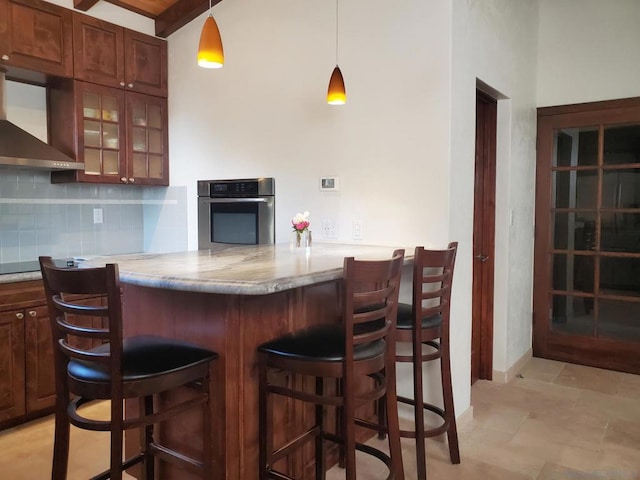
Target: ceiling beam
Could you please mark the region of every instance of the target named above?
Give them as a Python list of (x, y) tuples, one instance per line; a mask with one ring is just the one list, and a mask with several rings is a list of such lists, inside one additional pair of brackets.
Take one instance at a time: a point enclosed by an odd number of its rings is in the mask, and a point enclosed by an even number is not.
[[(175, 4), (157, 17), (155, 24), (156, 35), (160, 37), (165, 38), (209, 9), (209, 1), (205, 0), (178, 0)], [(211, 6), (217, 5), (222, 0), (211, 0)]]
[(86, 12), (98, 2), (98, 0), (74, 0), (74, 8)]
[(115, 0), (104, 0), (107, 2), (122, 8), (133, 12), (146, 17), (154, 19), (156, 17), (149, 12), (135, 6), (134, 2), (123, 1)]

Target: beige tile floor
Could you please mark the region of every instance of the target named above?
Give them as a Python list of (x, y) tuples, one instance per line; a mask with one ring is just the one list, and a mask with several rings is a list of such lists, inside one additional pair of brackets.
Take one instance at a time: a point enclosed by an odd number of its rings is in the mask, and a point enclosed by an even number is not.
[[(473, 420), (459, 428), (462, 464), (450, 465), (446, 443), (436, 440), (428, 441), (428, 479), (483, 480), (535, 479), (540, 480), (640, 480), (640, 376), (533, 358), (521, 372), (521, 376), (507, 385), (484, 381), (477, 382), (472, 389)], [(50, 416), (0, 433), (0, 478), (15, 480), (39, 480), (49, 478), (53, 426)], [(69, 480), (84, 479), (105, 467), (108, 449), (107, 434), (80, 431), (72, 428), (72, 438)], [(403, 439), (403, 453), (407, 480), (415, 480), (415, 454), (410, 440)], [(362, 458), (358, 477), (366, 480), (384, 477), (378, 463)], [(335, 467), (328, 475), (329, 480), (342, 478), (342, 472)]]

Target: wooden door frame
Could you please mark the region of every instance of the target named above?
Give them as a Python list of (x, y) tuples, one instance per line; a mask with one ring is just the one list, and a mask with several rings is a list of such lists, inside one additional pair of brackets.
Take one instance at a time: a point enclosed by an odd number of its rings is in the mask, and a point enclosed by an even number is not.
[(634, 98), (538, 108), (537, 139), (535, 235), (534, 246), (533, 325), (533, 356), (634, 373), (640, 372), (640, 357), (637, 353), (637, 343), (633, 342), (626, 345), (604, 338), (584, 338), (578, 346), (569, 336), (551, 332), (549, 328), (549, 256), (553, 243), (550, 219), (551, 160), (553, 155), (553, 133), (556, 129), (585, 126), (598, 126), (612, 124), (637, 123), (640, 109), (640, 97)]
[[(479, 348), (477, 369), (472, 364), (472, 383), (477, 379), (492, 379), (493, 369), (493, 343), (495, 239), (496, 153), (497, 115), (497, 99), (477, 88), (476, 93), (476, 141), (475, 164), (473, 240), (473, 255), (472, 344)], [(474, 372), (478, 370), (478, 378), (474, 378)], [(479, 109), (482, 104), (485, 108)]]

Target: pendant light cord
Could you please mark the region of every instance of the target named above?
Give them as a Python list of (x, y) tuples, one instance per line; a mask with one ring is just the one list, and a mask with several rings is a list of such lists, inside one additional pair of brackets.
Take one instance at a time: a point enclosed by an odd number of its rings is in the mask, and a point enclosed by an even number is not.
[(339, 43), (339, 33), (338, 35), (339, 29), (339, 0), (336, 0), (336, 66), (339, 63), (338, 58), (339, 47), (338, 49)]

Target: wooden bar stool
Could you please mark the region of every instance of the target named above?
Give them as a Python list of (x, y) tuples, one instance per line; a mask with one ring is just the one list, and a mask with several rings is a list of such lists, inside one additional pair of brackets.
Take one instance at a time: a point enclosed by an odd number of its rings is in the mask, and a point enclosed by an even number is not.
[[(315, 475), (316, 480), (325, 479), (326, 459), (326, 440), (337, 443), (345, 455), (346, 480), (356, 480), (356, 450), (375, 456), (385, 464), (389, 471), (387, 479), (404, 480), (402, 464), (395, 384), (395, 328), (399, 282), (404, 255), (404, 250), (396, 250), (391, 260), (375, 261), (357, 261), (352, 258), (344, 258), (341, 305), (342, 315), (341, 323), (307, 328), (281, 337), (262, 345), (258, 349), (259, 383), (259, 480), (293, 478), (287, 474), (276, 470), (275, 464), (314, 439)], [(293, 432), (296, 436), (284, 445), (274, 449), (273, 428), (273, 398), (275, 394), (314, 404), (313, 424), (305, 433)], [(356, 425), (379, 431), (379, 423), (356, 417), (356, 408), (366, 404), (374, 404), (382, 400), (390, 413), (384, 428), (388, 434), (390, 454), (356, 441)], [(326, 415), (327, 407), (335, 407), (341, 424), (337, 426), (337, 434), (329, 431)], [(295, 377), (287, 382), (272, 382), (273, 373), (285, 372)], [(312, 388), (303, 389), (304, 379), (311, 379)]]
[[(112, 263), (100, 268), (56, 268), (50, 257), (40, 257), (40, 266), (47, 299), (53, 336), (56, 390), (55, 429), (52, 480), (63, 480), (67, 477), (70, 425), (85, 429), (111, 432), (110, 469), (91, 478), (96, 479), (122, 479), (123, 470), (142, 462), (142, 475), (145, 480), (154, 480), (155, 457), (200, 474), (207, 480), (212, 479), (212, 437), (210, 429), (210, 377), (213, 360), (218, 357), (216, 353), (189, 343), (153, 336), (122, 338), (122, 309), (118, 265)], [(195, 460), (156, 442), (153, 437), (153, 425), (197, 406), (203, 408), (203, 460)], [(192, 386), (195, 393), (185, 400), (156, 411), (153, 396), (181, 386)], [(111, 420), (97, 420), (83, 417), (78, 408), (92, 400), (111, 400)], [(123, 430), (141, 428), (141, 447), (137, 454), (123, 461)], [(124, 418), (123, 404), (125, 399), (138, 399), (140, 412), (136, 418)]]
[[(451, 463), (460, 464), (460, 457), (452, 388), (450, 358), (450, 307), (451, 289), (458, 242), (451, 242), (446, 250), (427, 250), (423, 247), (416, 247), (414, 259), (412, 305), (400, 303), (398, 308), (396, 341), (412, 344), (411, 355), (396, 355), (396, 362), (408, 362), (413, 364), (413, 384), (414, 398), (398, 396), (398, 401), (413, 406), (414, 414), (414, 430), (401, 430), (401, 437), (415, 438), (418, 480), (426, 480), (426, 460), (425, 439), (447, 433)], [(440, 359), (443, 402), (444, 408), (424, 402), (423, 383), (423, 363)], [(443, 420), (440, 425), (432, 428), (425, 426), (424, 410), (437, 414)], [(384, 405), (380, 410), (384, 413)]]

